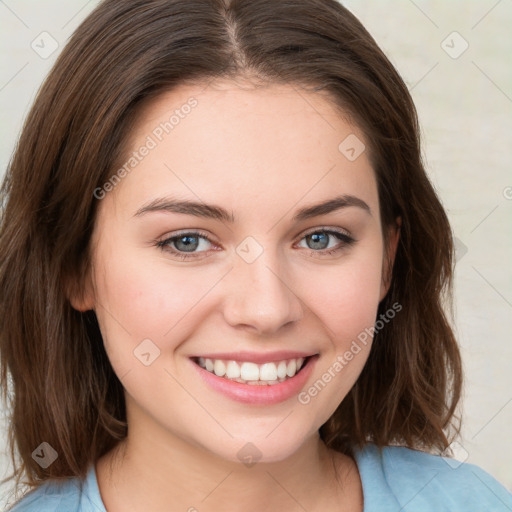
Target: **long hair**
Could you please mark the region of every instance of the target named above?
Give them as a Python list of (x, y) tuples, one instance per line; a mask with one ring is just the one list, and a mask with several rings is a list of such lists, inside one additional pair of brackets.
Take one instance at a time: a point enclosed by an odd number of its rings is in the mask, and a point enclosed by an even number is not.
[[(44, 83), (27, 118), (1, 190), (0, 337), (2, 390), (11, 415), (9, 439), (17, 484), (23, 475), (30, 487), (46, 480), (85, 475), (89, 465), (125, 438), (127, 430), (123, 388), (109, 363), (94, 312), (77, 312), (69, 303), (66, 284), (72, 281), (79, 290), (90, 263), (90, 243), (98, 202), (93, 192), (113, 175), (130, 131), (146, 101), (181, 84), (250, 76), (267, 83), (291, 84), (306, 91), (326, 91), (341, 115), (349, 116), (364, 133), (377, 182), (382, 226), (390, 226), (401, 216), (401, 231), (389, 292), (378, 307), (381, 315), (397, 303), (403, 307), (399, 314), (376, 334), (369, 358), (357, 382), (330, 419), (319, 430), (326, 445), (345, 453), (370, 441), (380, 446), (398, 444), (430, 451), (446, 449), (461, 390), (461, 363), (458, 347), (444, 309), (451, 301), (453, 246), (449, 221), (422, 165), (417, 113), (405, 83), (361, 23), (335, 0), (105, 0), (85, 19), (67, 44)], [(31, 454), (44, 441), (57, 450), (58, 458), (47, 468), (40, 467)]]

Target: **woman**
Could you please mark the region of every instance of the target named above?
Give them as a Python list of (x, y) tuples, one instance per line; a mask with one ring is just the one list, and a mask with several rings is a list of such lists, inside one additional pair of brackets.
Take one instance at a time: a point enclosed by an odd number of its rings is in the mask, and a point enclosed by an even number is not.
[(20, 456), (15, 475), (35, 488), (11, 510), (65, 511), (188, 510), (505, 510), (512, 508), (512, 498), (502, 486), (478, 467), (441, 458), (457, 431), (456, 410), (462, 383), (459, 349), (441, 304), (450, 296), (453, 245), (447, 217), (422, 167), (416, 112), (403, 81), (360, 22), (333, 0), (273, 1), (106, 1), (80, 25), (47, 79), (28, 118), (3, 187), (5, 202), (0, 241), (5, 253), (0, 267), (2, 384), (12, 408), (12, 447)]

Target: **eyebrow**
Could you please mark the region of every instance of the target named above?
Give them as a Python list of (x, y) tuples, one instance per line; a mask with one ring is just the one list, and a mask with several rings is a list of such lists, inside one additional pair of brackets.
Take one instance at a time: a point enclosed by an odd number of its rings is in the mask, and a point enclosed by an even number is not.
[[(134, 216), (138, 217), (153, 212), (164, 212), (177, 213), (224, 221), (230, 223), (235, 223), (235, 218), (233, 212), (229, 212), (222, 207), (213, 204), (209, 204), (187, 200), (177, 200), (167, 197), (156, 199), (138, 209)], [(371, 215), (371, 210), (367, 203), (360, 198), (350, 195), (341, 195), (317, 204), (307, 206), (297, 210), (292, 220), (295, 222), (302, 221), (318, 216), (323, 215), (349, 207), (356, 207), (361, 209)]]

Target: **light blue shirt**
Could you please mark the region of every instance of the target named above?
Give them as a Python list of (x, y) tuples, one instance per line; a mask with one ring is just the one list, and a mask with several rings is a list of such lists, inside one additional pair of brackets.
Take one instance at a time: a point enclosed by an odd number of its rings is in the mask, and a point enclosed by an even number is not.
[[(479, 467), (402, 447), (385, 447), (381, 452), (372, 444), (367, 444), (364, 449), (354, 453), (362, 482), (364, 499), (364, 512), (440, 512), (444, 511), (465, 512), (512, 511), (512, 495), (496, 480)], [(74, 478), (62, 484), (47, 482), (40, 487), (26, 495), (10, 512), (107, 512), (100, 496), (94, 466), (92, 464), (84, 481)]]

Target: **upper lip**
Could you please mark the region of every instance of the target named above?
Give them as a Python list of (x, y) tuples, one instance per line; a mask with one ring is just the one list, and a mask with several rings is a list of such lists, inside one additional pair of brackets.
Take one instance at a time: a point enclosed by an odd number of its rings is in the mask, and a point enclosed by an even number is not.
[(316, 354), (312, 352), (297, 351), (281, 350), (282, 351), (266, 352), (267, 353), (245, 351), (214, 353), (198, 354), (190, 357), (195, 358), (201, 357), (205, 359), (214, 359), (253, 362), (258, 364), (262, 364), (268, 362), (278, 361), (299, 358), (306, 358)]

